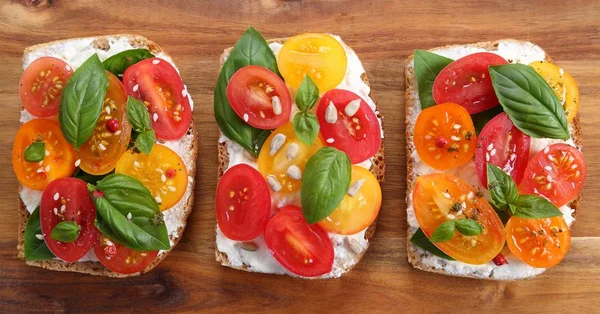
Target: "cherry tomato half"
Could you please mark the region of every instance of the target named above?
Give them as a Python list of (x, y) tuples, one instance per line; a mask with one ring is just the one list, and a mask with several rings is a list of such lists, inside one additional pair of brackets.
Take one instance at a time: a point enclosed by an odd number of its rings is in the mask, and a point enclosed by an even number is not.
[(176, 140), (185, 135), (190, 125), (191, 117), (192, 112), (185, 87), (177, 71), (170, 63), (163, 59), (157, 58), (150, 58), (139, 62), (127, 68), (123, 76), (123, 82), (128, 94), (134, 98), (142, 100), (149, 110), (153, 129), (155, 130), (157, 138), (165, 140)]
[(117, 273), (124, 274), (132, 274), (140, 272), (147, 268), (156, 258), (159, 251), (153, 251), (143, 252), (132, 250), (107, 238), (102, 236), (94, 247), (94, 252), (99, 261), (107, 268)]
[(547, 61), (538, 61), (530, 64), (542, 77), (550, 86), (554, 91), (560, 102), (563, 106), (569, 123), (574, 119), (578, 111), (580, 98), (579, 89), (577, 84), (571, 75), (556, 65)]
[(218, 225), (220, 229), (227, 238), (238, 241), (249, 241), (259, 236), (264, 230), (271, 213), (271, 197), (269, 187), (265, 180), (259, 172), (250, 166), (243, 164), (239, 164), (227, 170), (221, 178), (218, 184), (216, 195), (216, 213)]
[(423, 110), (419, 115), (415, 123), (413, 138), (414, 144), (418, 154), (425, 163), (433, 168), (443, 170), (459, 166), (469, 161), (473, 157), (476, 146), (477, 138), (474, 126), (471, 117), (464, 107), (453, 103), (447, 103), (436, 105)]
[(535, 194), (549, 199), (552, 203), (558, 207), (565, 205), (577, 196), (582, 190), (587, 174), (587, 167), (583, 154), (575, 147), (565, 144), (553, 144), (536, 154), (530, 161), (525, 171), (523, 181), (519, 188), (522, 194)]
[(487, 188), (487, 164), (488, 162), (499, 167), (512, 177), (517, 185), (521, 182), (527, 163), (529, 157), (530, 143), (530, 137), (526, 135), (516, 128), (506, 113), (501, 113), (488, 122), (484, 127), (478, 136), (475, 154), (475, 162), (477, 173), (481, 183)]
[(131, 134), (131, 127), (126, 115), (126, 111), (127, 95), (123, 85), (117, 77), (110, 72), (106, 71), (109, 84), (101, 114), (94, 130), (88, 141), (81, 146), (78, 152), (79, 158), (81, 159), (80, 168), (89, 174), (98, 175), (106, 174), (114, 169), (119, 158), (127, 149)]
[[(54, 255), (66, 262), (74, 262), (78, 260), (86, 254), (96, 242), (99, 235), (99, 232), (94, 225), (94, 221), (96, 217), (96, 208), (89, 194), (86, 183), (80, 179), (72, 178), (60, 178), (51, 182), (43, 192), (40, 207), (40, 220), (42, 233), (47, 246)], [(73, 221), (80, 226), (79, 236), (75, 241), (68, 243), (57, 241), (51, 238), (51, 233), (55, 226), (62, 221)]]
[(271, 253), (278, 262), (291, 272), (297, 275), (307, 277), (313, 277), (322, 275), (330, 272), (332, 268), (334, 257), (334, 253), (333, 246), (326, 231), (320, 225), (316, 224), (309, 225), (303, 216), (300, 207), (296, 206), (287, 206), (280, 209), (278, 213), (269, 221), (265, 230), (265, 242)]
[(493, 88), (489, 72), (489, 66), (498, 65), (507, 63), (508, 62), (497, 54), (486, 52), (481, 52), (466, 56), (451, 63), (442, 70), (435, 79), (433, 86), (433, 95), (435, 102), (439, 104), (449, 102), (456, 103), (466, 108), (469, 113), (472, 114), (484, 111), (498, 105), (499, 102)]
[[(43, 190), (52, 181), (58, 178), (70, 177), (75, 172), (75, 154), (73, 148), (64, 138), (57, 121), (45, 119), (35, 119), (23, 124), (17, 133), (13, 147), (12, 158), (12, 165), (19, 182), (30, 189), (39, 190)], [(25, 160), (24, 151), (33, 143), (39, 141), (44, 142), (46, 151), (44, 159), (39, 162), (29, 162)]]
[[(333, 89), (323, 95), (319, 103), (317, 110), (317, 116), (319, 120), (321, 134), (328, 146), (334, 147), (346, 153), (353, 164), (359, 163), (373, 156), (379, 150), (381, 143), (381, 131), (379, 122), (375, 113), (361, 97), (350, 91), (339, 89)], [(335, 113), (334, 122), (330, 122), (333, 115)], [(352, 117), (348, 115), (347, 112), (352, 113)], [(329, 111), (331, 116), (326, 117)]]
[(73, 72), (72, 68), (65, 62), (59, 59), (51, 57), (41, 57), (32, 62), (23, 73), (20, 80), (20, 95), (21, 101), (26, 110), (33, 115), (39, 117), (49, 117), (57, 114), (63, 89)]
[(506, 225), (507, 243), (510, 250), (513, 254), (524, 262), (534, 267), (545, 268), (553, 266), (557, 264), (565, 257), (570, 245), (571, 238), (569, 229), (562, 217), (558, 217), (538, 219), (523, 219), (516, 217), (511, 217)]
[(435, 173), (418, 177), (413, 190), (413, 205), (416, 217), (423, 231), (429, 238), (440, 224), (450, 220), (467, 218), (476, 220), (483, 228), (483, 232), (475, 236), (466, 236), (456, 231), (454, 237), (448, 241), (434, 243), (440, 250), (459, 261), (470, 264), (483, 264), (489, 262), (501, 252), (505, 242), (504, 226), (494, 210), (487, 201), (476, 196), (475, 190), (469, 185), (456, 177), (441, 173)]
[(227, 97), (229, 102), (237, 115), (250, 125), (257, 128), (264, 129), (274, 129), (288, 122), (290, 117), (292, 103), (288, 88), (278, 75), (266, 68), (259, 66), (252, 65), (241, 68), (231, 78), (227, 86)]

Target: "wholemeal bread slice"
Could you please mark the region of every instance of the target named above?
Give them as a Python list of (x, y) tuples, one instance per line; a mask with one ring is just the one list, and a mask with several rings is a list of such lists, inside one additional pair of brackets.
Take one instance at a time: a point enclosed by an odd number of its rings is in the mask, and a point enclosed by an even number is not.
[[(193, 208), (197, 149), (197, 133), (192, 119), (188, 132), (180, 139), (176, 141), (156, 141), (175, 151), (183, 160), (188, 172), (188, 185), (185, 193), (181, 200), (173, 207), (163, 212), (171, 244), (171, 250), (159, 252), (158, 256), (147, 268), (140, 272), (127, 275), (116, 273), (106, 268), (98, 261), (92, 261), (95, 257), (92, 252), (88, 253), (92, 260), (72, 263), (67, 263), (57, 259), (41, 261), (26, 261), (27, 265), (40, 267), (52, 270), (77, 272), (110, 277), (127, 277), (139, 275), (150, 271), (160, 263), (176, 245), (180, 239), (185, 228), (187, 219)], [(96, 37), (68, 39), (50, 42), (29, 47), (24, 50), (23, 63), (24, 70), (33, 61), (39, 57), (50, 56), (65, 60), (74, 68), (94, 53), (98, 53), (101, 60), (127, 49), (145, 48), (155, 55), (168, 61), (177, 69), (168, 53), (155, 43), (145, 37), (136, 35), (123, 34)], [(31, 204), (26, 205), (20, 196), (18, 201), (19, 241), (17, 248), (19, 257), (24, 258), (24, 233), (27, 220), (29, 216), (28, 205), (31, 210), (36, 206)], [(33, 117), (22, 111), (21, 124)], [(34, 192), (26, 191), (20, 186), (20, 195), (37, 194)], [(190, 105), (194, 106), (192, 100), (188, 93)]]
[[(533, 268), (518, 260), (505, 248), (503, 252), (510, 264), (497, 267), (491, 262), (482, 266), (478, 265), (469, 265), (459, 262), (446, 260), (436, 257), (414, 245), (410, 240), (418, 227), (418, 223), (415, 227), (414, 213), (412, 209), (411, 198), (412, 191), (417, 175), (418, 162), (413, 139), (413, 133), (416, 117), (421, 110), (414, 69), (413, 54), (406, 59), (405, 74), (406, 135), (407, 169), (407, 216), (408, 220), (407, 237), (408, 260), (416, 269), (448, 275), (495, 280), (513, 280), (529, 278), (541, 274), (545, 269)], [(495, 52), (511, 56), (506, 58), (511, 63), (523, 63), (527, 64), (533, 61), (553, 61), (539, 46), (529, 42), (510, 39), (504, 39), (492, 42), (485, 42), (463, 45), (451, 45), (428, 50), (455, 59), (472, 53), (484, 51)], [(582, 146), (581, 128), (578, 115), (569, 126), (572, 143), (581, 150)], [(567, 205), (573, 218), (568, 220), (573, 221), (579, 206), (580, 194), (571, 203)], [(534, 56), (543, 56), (536, 60)]]
[[(352, 263), (342, 263), (336, 268), (334, 264), (334, 270), (328, 274), (318, 278), (339, 277), (344, 273), (349, 271), (357, 264), (367, 251), (368, 247), (368, 241), (374, 236), (377, 219), (367, 229), (364, 234), (364, 238), (367, 242), (367, 246), (363, 250), (354, 249), (355, 256)], [(384, 151), (384, 138), (382, 137), (381, 145), (379, 150), (371, 159), (371, 165), (370, 170), (375, 176), (381, 185), (384, 181), (385, 166)], [(231, 262), (226, 252), (220, 252), (217, 244), (215, 250), (216, 259), (221, 265), (240, 270), (254, 272), (264, 272), (260, 270), (253, 269), (243, 262), (235, 264)], [(219, 141), (218, 146), (218, 178), (219, 180), (227, 169), (230, 161), (228, 149), (228, 143), (224, 141)], [(220, 58), (220, 64), (223, 65), (233, 48), (232, 46), (223, 52)], [(380, 122), (383, 131), (383, 117), (375, 102), (375, 112)], [(288, 38), (270, 39), (266, 42), (283, 44)], [(369, 81), (366, 72), (361, 74), (360, 78), (370, 89)], [(281, 274), (285, 273), (294, 276), (296, 276), (286, 271), (284, 271), (276, 274)], [(342, 244), (352, 247), (351, 241), (347, 243)], [(345, 49), (352, 49), (346, 46)], [(371, 94), (369, 90), (369, 98)]]

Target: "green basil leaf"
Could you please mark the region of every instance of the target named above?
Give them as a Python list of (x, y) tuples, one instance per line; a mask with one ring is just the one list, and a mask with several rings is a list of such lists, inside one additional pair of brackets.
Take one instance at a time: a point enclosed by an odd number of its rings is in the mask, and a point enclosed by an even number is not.
[(300, 140), (308, 145), (312, 145), (316, 139), (318, 135), (320, 126), (318, 119), (314, 113), (308, 111), (304, 112), (299, 112), (295, 114), (292, 122), (294, 130), (296, 134)]
[(257, 156), (264, 142), (272, 131), (268, 130), (263, 130), (255, 128), (249, 125), (239, 117), (231, 107), (227, 98), (227, 85), (230, 79), (236, 71), (245, 66), (250, 65), (257, 65), (265, 67), (280, 75), (277, 65), (277, 61), (272, 51), (263, 37), (254, 28), (249, 27), (242, 37), (233, 48), (227, 59), (224, 63), (217, 81), (214, 93), (214, 115), (221, 132), (229, 139), (239, 144), (255, 156)]
[(306, 163), (301, 185), (301, 201), (303, 214), (309, 224), (319, 222), (331, 214), (338, 206), (346, 195), (350, 184), (351, 176), (351, 163), (349, 157), (344, 153), (332, 147), (324, 147), (317, 151)]
[(430, 241), (421, 229), (419, 228), (411, 238), (411, 242), (418, 247), (426, 251), (431, 253), (436, 256), (449, 260), (455, 260), (446, 254), (442, 251)]
[(24, 157), (26, 161), (31, 162), (38, 162), (43, 160), (45, 156), (45, 143), (41, 141), (36, 141), (26, 148), (24, 152)]
[(70, 243), (76, 240), (79, 236), (81, 228), (76, 222), (72, 221), (62, 221), (53, 228), (51, 232), (51, 238), (57, 241), (66, 243)]
[(514, 216), (521, 218), (545, 218), (562, 216), (562, 212), (553, 204), (545, 198), (534, 195), (520, 195), (515, 205), (514, 210), (515, 208)]
[(126, 50), (119, 53), (110, 57), (102, 62), (103, 67), (107, 70), (112, 73), (116, 76), (122, 75), (128, 67), (136, 63), (145, 59), (154, 57), (155, 56), (146, 49), (129, 49), (131, 50)]
[(58, 117), (62, 133), (66, 140), (77, 149), (86, 142), (94, 130), (97, 121), (100, 115), (105, 96), (108, 86), (108, 79), (97, 54), (94, 54), (83, 63), (73, 74), (69, 79), (63, 91), (59, 108), (59, 115)]
[(436, 104), (433, 98), (432, 93), (433, 84), (437, 76), (441, 71), (444, 68), (453, 61), (453, 60), (428, 51), (416, 50), (414, 54), (414, 62), (415, 76), (422, 110), (423, 109), (430, 107)]
[(504, 64), (506, 65), (491, 66), (489, 70), (495, 92), (503, 108), (517, 128), (527, 135), (536, 138), (550, 138), (567, 140), (570, 136), (565, 112), (556, 95), (548, 84), (531, 66), (520, 64)]
[(491, 163), (487, 163), (487, 174), (488, 188), (491, 200), (491, 204), (498, 210), (506, 210), (508, 205), (516, 202), (519, 196), (517, 187), (512, 178), (501, 169)]
[(497, 115), (503, 112), (503, 107), (501, 106), (496, 106), (494, 107), (489, 109), (485, 111), (470, 115), (472, 119), (477, 135), (479, 135), (481, 131), (487, 123)]
[(45, 242), (42, 234), (40, 221), (39, 210), (39, 205), (33, 212), (30, 216), (28, 220), (25, 228), (24, 237), (24, 251), (25, 259), (31, 261), (42, 260), (46, 260), (54, 258), (55, 256), (48, 248)]
[(454, 222), (456, 229), (462, 234), (466, 236), (473, 236), (481, 234), (483, 232), (483, 228), (479, 223), (477, 220), (471, 219), (458, 219), (454, 221)]
[(135, 147), (141, 152), (147, 155), (149, 155), (151, 151), (155, 141), (155, 131), (153, 130), (146, 130), (145, 132), (139, 133), (135, 141)]
[(434, 231), (431, 236), (430, 239), (431, 242), (445, 242), (451, 240), (454, 236), (456, 229), (454, 222), (455, 221), (446, 221), (438, 226)]
[(133, 130), (137, 132), (141, 133), (147, 130), (152, 130), (152, 127), (148, 111), (143, 103), (139, 100), (133, 97), (128, 96), (127, 103), (127, 108), (126, 110), (127, 118), (131, 125)]
[(88, 185), (97, 210), (97, 220), (96, 225), (101, 232), (113, 240), (131, 249), (140, 251), (163, 250), (170, 250), (170, 243), (163, 217), (158, 205), (148, 189), (139, 181), (129, 176), (121, 174), (111, 174), (98, 182), (96, 187)]
[(318, 87), (311, 78), (307, 75), (305, 75), (303, 80), (298, 88), (296, 95), (295, 100), (296, 105), (300, 111), (306, 111), (312, 109), (317, 102), (319, 97), (319, 91)]

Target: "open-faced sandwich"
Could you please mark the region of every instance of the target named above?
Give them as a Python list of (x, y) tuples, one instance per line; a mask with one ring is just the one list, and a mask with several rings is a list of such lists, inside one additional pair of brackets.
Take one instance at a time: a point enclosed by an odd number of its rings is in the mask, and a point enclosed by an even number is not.
[(19, 254), (30, 265), (61, 271), (70, 271), (115, 277), (138, 275), (152, 269), (166, 257), (180, 239), (192, 208), (196, 153), (195, 132), (192, 121), (193, 102), (170, 56), (155, 43), (141, 36), (129, 35), (116, 35), (63, 40), (37, 45), (25, 49), (23, 60), (24, 72), (20, 80), (21, 126), (14, 141), (12, 163), (20, 185), (19, 214)]
[(556, 65), (540, 47), (529, 42), (508, 39), (467, 45), (448, 46), (425, 51), (418, 50), (406, 61), (407, 181), (408, 255), (410, 263), (418, 269), (450, 275), (499, 280), (512, 280), (532, 277), (559, 263), (570, 248), (570, 227), (574, 221), (586, 175), (586, 164), (581, 149), (580, 125), (578, 120), (579, 92), (575, 81), (564, 69)]
[(364, 69), (355, 52), (336, 35), (308, 33), (267, 42), (256, 30), (250, 27), (233, 48), (226, 49), (221, 58), (222, 67), (214, 93), (214, 114), (221, 131), (219, 143), (219, 181), (216, 193), (216, 258), (222, 265), (246, 271), (288, 275), (307, 278), (325, 278), (338, 277), (352, 268), (363, 256), (374, 233), (375, 223), (381, 204), (381, 188), (384, 172), (382, 120), (376, 105), (370, 97), (370, 89)]

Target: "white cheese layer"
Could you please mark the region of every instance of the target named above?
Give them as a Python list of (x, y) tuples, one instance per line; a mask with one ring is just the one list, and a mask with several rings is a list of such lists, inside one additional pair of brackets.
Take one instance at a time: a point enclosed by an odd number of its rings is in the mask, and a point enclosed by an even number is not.
[[(532, 267), (518, 259), (506, 249), (502, 252), (509, 263), (502, 266), (497, 266), (491, 261), (482, 265), (472, 265), (457, 261), (451, 261), (438, 257), (411, 244), (423, 257), (421, 263), (426, 267), (432, 267), (436, 269), (442, 269), (450, 274), (461, 275), (470, 275), (480, 277), (490, 277), (496, 279), (516, 279), (527, 278), (542, 273), (545, 269)], [(438, 172), (447, 173), (458, 177), (470, 184), (477, 190), (483, 192), (484, 198), (489, 201), (488, 191), (482, 186), (477, 175), (474, 159), (458, 167), (443, 171), (434, 169), (424, 163), (417, 153), (412, 138), (407, 139), (410, 144), (411, 158), (413, 165), (413, 181), (417, 176)], [(489, 51), (499, 55), (505, 59), (514, 63), (521, 63), (528, 64), (535, 61), (541, 61), (545, 59), (545, 53), (540, 47), (528, 42), (503, 41), (499, 45), (497, 51)], [(455, 60), (470, 54), (487, 51), (476, 47), (462, 46), (437, 49), (432, 52)], [(531, 138), (530, 147), (530, 156), (534, 155), (549, 145), (557, 143), (564, 143), (575, 146), (572, 139), (564, 140), (541, 138)], [(414, 124), (421, 110), (418, 90), (415, 85), (411, 97), (416, 101), (414, 107), (408, 108), (407, 129), (414, 130)], [(411, 235), (419, 228), (412, 202), (412, 191), (407, 191), (407, 218)], [(572, 216), (573, 210), (566, 205), (559, 208), (566, 222), (570, 227), (574, 220)], [(413, 67), (415, 63), (411, 63), (408, 67)]]
[[(128, 37), (109, 37), (108, 42), (110, 48), (106, 51), (94, 48), (92, 44), (95, 38), (84, 38), (71, 40), (64, 42), (52, 43), (42, 49), (37, 49), (24, 56), (23, 66), (24, 70), (35, 60), (41, 57), (49, 56), (61, 59), (71, 66), (74, 70), (96, 52), (102, 61), (122, 51), (146, 47), (132, 46)], [(188, 183), (185, 194), (177, 204), (169, 209), (162, 212), (172, 247), (175, 239), (180, 238), (182, 229), (185, 225), (185, 210), (188, 200), (193, 195), (194, 177), (188, 175)], [(167, 141), (162, 144), (168, 147), (178, 154), (183, 160), (187, 170), (193, 169), (195, 161), (191, 147), (195, 146), (193, 135), (187, 135), (176, 141)], [(30, 215), (40, 203), (42, 191), (37, 191), (21, 186), (20, 196)], [(23, 108), (20, 120), (22, 124), (36, 118)], [(91, 249), (80, 261), (99, 261)], [(162, 51), (155, 56), (166, 60), (179, 72), (172, 59)], [(187, 95), (192, 111), (193, 109), (193, 102), (188, 92)], [(163, 254), (167, 251), (160, 251), (159, 255)]]
[[(273, 257), (269, 252), (261, 235), (253, 241), (259, 246), (258, 250), (253, 252), (247, 251), (240, 247), (238, 242), (229, 239), (223, 235), (217, 226), (216, 230), (217, 234), (216, 241), (217, 249), (226, 254), (231, 265), (235, 267), (245, 267), (250, 271), (265, 273), (295, 275), (283, 268)], [(358, 262), (360, 254), (368, 248), (368, 242), (364, 237), (366, 229), (354, 235), (344, 236), (332, 233), (328, 233), (334, 247), (334, 264), (331, 272), (320, 277), (323, 278), (336, 278), (341, 276), (345, 270)], [(345, 50), (347, 57), (347, 69), (344, 79), (336, 88), (349, 90), (360, 96), (377, 115), (375, 102), (369, 97), (370, 88), (361, 78), (365, 71), (356, 53), (342, 41), (339, 36), (331, 35), (341, 43)], [(227, 143), (227, 149), (229, 156), (228, 169), (243, 162), (257, 169), (256, 160), (238, 144), (221, 134), (219, 141)], [(287, 205), (300, 205), (300, 191), (286, 196), (272, 194), (272, 200), (273, 206), (281, 207)], [(279, 43), (268, 44), (276, 57), (283, 45)], [(369, 159), (357, 165), (370, 169), (373, 160)], [(294, 102), (290, 121), (298, 110)], [(383, 139), (383, 128), (380, 133)]]

